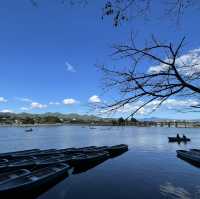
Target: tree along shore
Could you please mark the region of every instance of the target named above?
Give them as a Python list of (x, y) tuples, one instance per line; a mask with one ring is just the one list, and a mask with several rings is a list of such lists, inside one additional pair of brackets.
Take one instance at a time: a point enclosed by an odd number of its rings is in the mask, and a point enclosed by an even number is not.
[(47, 116), (43, 116), (43, 117), (37, 115), (31, 116), (23, 116), (25, 117), (15, 115), (15, 116), (7, 115), (6, 117), (5, 115), (0, 117), (0, 126), (3, 127), (27, 127), (48, 126), (73, 125), (92, 126), (127, 126), (148, 127), (166, 127), (187, 128), (199, 128), (200, 126), (200, 122), (196, 121), (178, 120), (169, 120), (147, 121), (140, 121), (133, 118), (126, 120), (122, 117), (118, 118), (105, 118), (93, 117), (95, 118), (90, 117), (84, 118), (85, 117), (80, 118), (76, 117), (68, 118), (70, 117)]

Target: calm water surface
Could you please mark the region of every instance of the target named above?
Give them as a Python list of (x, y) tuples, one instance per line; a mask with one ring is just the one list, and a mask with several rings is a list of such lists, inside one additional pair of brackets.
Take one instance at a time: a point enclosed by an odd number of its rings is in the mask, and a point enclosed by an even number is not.
[[(58, 127), (41, 127), (35, 128), (33, 132), (28, 133), (22, 128), (0, 128), (0, 152), (12, 151), (35, 148), (45, 149), (52, 148), (80, 147), (94, 145), (98, 146), (107, 145), (112, 145), (124, 143), (129, 145), (129, 151), (118, 157), (110, 159), (95, 167), (85, 172), (75, 175), (71, 175), (46, 192), (39, 196), (38, 199), (77, 199), (81, 198), (88, 199), (142, 199), (170, 198), (177, 199), (200, 199), (200, 169), (176, 157), (176, 149), (200, 148), (200, 129), (151, 128), (121, 127), (98, 127), (94, 130), (87, 127), (75, 126), (60, 126)], [(175, 143), (169, 145), (167, 137), (175, 135), (177, 132), (185, 134), (192, 139), (191, 143), (179, 145)]]

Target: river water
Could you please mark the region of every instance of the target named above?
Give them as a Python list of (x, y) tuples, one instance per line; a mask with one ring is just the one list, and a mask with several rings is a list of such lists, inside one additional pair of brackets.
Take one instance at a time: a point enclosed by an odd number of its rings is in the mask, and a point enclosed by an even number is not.
[[(88, 199), (154, 199), (158, 198), (177, 199), (200, 199), (200, 168), (194, 166), (176, 157), (176, 150), (181, 149), (200, 148), (200, 129), (168, 128), (150, 127), (146, 128), (140, 127), (96, 127), (94, 130), (86, 126), (54, 126), (52, 127), (36, 127), (33, 132), (25, 132), (25, 128), (4, 127), (0, 128), (0, 152), (4, 152), (36, 148), (44, 149), (55, 148), (80, 147), (95, 145), (100, 146), (105, 145), (128, 144), (129, 151), (117, 157), (108, 160), (85, 172), (77, 174), (71, 174), (66, 178), (44, 193), (37, 197), (39, 199), (77, 199), (81, 198)], [(168, 143), (167, 137), (176, 135), (176, 133), (185, 134), (193, 140), (187, 144)]]

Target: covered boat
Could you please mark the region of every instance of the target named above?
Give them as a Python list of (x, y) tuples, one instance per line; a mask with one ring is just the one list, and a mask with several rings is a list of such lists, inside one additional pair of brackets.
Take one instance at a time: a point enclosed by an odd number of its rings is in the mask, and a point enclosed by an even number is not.
[(69, 165), (65, 164), (59, 164), (36, 170), (24, 176), (19, 177), (14, 179), (12, 179), (4, 183), (0, 184), (0, 194), (10, 193), (8, 194), (10, 194), (14, 192), (29, 191), (39, 188), (44, 185), (46, 185), (52, 182), (58, 178), (64, 175), (65, 174), (69, 175), (68, 174)]

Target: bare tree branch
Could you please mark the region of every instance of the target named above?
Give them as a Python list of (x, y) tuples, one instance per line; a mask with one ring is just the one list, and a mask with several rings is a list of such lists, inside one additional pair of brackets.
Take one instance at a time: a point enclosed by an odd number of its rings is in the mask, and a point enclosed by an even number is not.
[[(133, 64), (125, 69), (121, 67), (114, 69), (110, 67), (101, 66), (100, 68), (104, 75), (107, 87), (117, 88), (121, 97), (115, 102), (103, 107), (110, 110), (110, 111), (120, 109), (127, 105), (139, 104), (132, 112), (129, 117), (133, 115), (145, 107), (154, 102), (154, 106), (153, 111), (161, 106), (168, 99), (172, 97), (182, 98), (184, 97), (199, 96), (200, 92), (199, 84), (200, 78), (199, 71), (192, 71), (194, 64), (185, 64), (180, 61), (181, 51), (185, 38), (183, 38), (177, 46), (170, 44), (163, 44), (159, 42), (153, 36), (152, 40), (152, 44), (144, 47), (145, 48), (138, 48), (133, 41), (130, 45), (122, 45), (114, 46), (115, 51), (113, 55), (122, 58), (130, 59)], [(145, 72), (142, 64), (143, 60), (149, 63), (155, 63), (157, 67), (156, 71), (148, 69)], [(199, 108), (200, 104), (196, 104), (190, 107), (193, 108)]]

